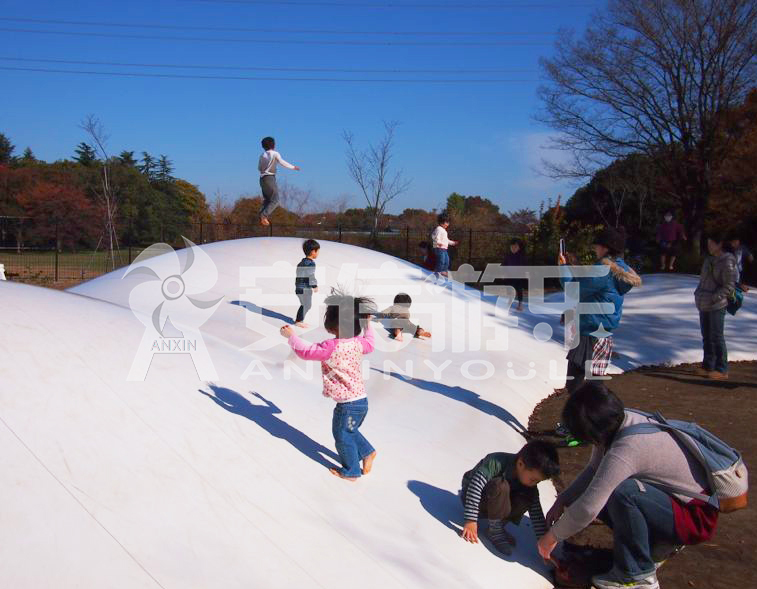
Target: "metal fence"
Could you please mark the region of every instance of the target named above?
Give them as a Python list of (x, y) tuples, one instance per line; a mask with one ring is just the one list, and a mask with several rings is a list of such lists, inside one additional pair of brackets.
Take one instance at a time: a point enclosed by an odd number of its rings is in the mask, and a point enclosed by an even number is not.
[[(7, 280), (64, 287), (90, 279), (131, 263), (151, 243), (131, 243), (129, 231), (124, 231), (117, 248), (111, 255), (107, 246), (100, 242), (97, 247), (77, 247), (69, 231), (53, 223), (17, 218), (15, 225), (0, 218), (0, 264), (4, 264)], [(227, 223), (194, 223), (186, 226), (174, 236), (163, 235), (163, 241), (177, 249), (185, 247), (182, 236), (197, 244), (201, 244), (254, 237), (290, 237), (339, 242), (373, 249), (419, 264), (424, 258), (418, 243), (430, 240), (430, 230), (405, 227), (382, 231), (373, 239), (370, 229), (343, 225), (330, 226), (312, 225), (281, 225), (273, 224), (268, 227)], [(464, 228), (450, 230), (450, 238), (459, 242), (459, 246), (450, 248), (451, 265), (453, 269), (466, 262), (481, 269), (489, 262), (501, 262), (509, 240), (517, 234), (507, 232)]]

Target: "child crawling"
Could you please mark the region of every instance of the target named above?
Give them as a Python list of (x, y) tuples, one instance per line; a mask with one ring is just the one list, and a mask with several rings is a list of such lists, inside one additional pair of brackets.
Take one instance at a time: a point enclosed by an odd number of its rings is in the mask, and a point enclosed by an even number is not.
[(376, 317), (390, 333), (390, 338), (394, 339), (401, 342), (403, 333), (407, 333), (416, 338), (427, 338), (431, 337), (431, 333), (425, 330), (419, 325), (413, 323), (410, 319), (410, 307), (412, 303), (411, 297), (405, 293), (399, 293), (394, 297), (393, 305), (376, 314)]
[(281, 333), (299, 358), (321, 362), (323, 383), (323, 395), (336, 401), (332, 422), (332, 431), (342, 467), (330, 469), (330, 473), (350, 481), (356, 481), (360, 476), (370, 473), (377, 452), (359, 430), (362, 425), (368, 410), (368, 403), (362, 375), (362, 356), (374, 350), (374, 335), (370, 325), (370, 316), (376, 311), (373, 301), (367, 298), (358, 298), (333, 292), (325, 301), (327, 308), (324, 318), (324, 328), (335, 337), (316, 344), (311, 344), (299, 338), (289, 325), (281, 327)]
[(546, 533), (547, 528), (540, 502), (537, 484), (559, 474), (559, 460), (555, 446), (547, 441), (534, 440), (529, 442), (516, 454), (500, 452), (487, 455), (474, 468), (463, 475), (461, 497), (464, 507), (465, 523), (460, 537), (471, 543), (478, 543), (478, 518), (486, 518), (489, 522), (487, 536), (499, 552), (510, 556), (516, 539), (504, 529), (507, 522), (518, 524), (525, 512), (529, 511), (532, 526), (537, 540)]

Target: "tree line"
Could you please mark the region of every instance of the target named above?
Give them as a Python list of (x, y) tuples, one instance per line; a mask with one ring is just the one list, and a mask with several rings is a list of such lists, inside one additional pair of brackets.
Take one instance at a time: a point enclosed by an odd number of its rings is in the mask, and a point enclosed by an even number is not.
[[(99, 156), (95, 146), (81, 141), (70, 158), (50, 163), (38, 159), (28, 146), (19, 157), (14, 155), (15, 147), (9, 138), (0, 132), (0, 217), (14, 218), (14, 223), (3, 223), (3, 244), (13, 240), (21, 247), (48, 246), (57, 236), (57, 247), (71, 249), (91, 249), (99, 246), (106, 249), (104, 241), (108, 236), (108, 225), (112, 220), (119, 242), (148, 243), (177, 237), (191, 223), (210, 220), (210, 211), (204, 194), (192, 183), (174, 176), (172, 161), (165, 155), (155, 157), (144, 151), (138, 158), (133, 151), (125, 151), (105, 159)], [(104, 199), (105, 171), (107, 168), (107, 190), (118, 198)]]

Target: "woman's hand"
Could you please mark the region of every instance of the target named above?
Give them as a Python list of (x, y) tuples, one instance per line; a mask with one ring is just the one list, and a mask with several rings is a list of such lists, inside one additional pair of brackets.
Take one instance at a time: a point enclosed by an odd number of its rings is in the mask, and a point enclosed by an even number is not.
[(552, 527), (555, 523), (562, 515), (564, 511), (565, 507), (561, 500), (558, 497), (546, 515), (545, 519), (546, 519), (547, 526)]
[(545, 562), (549, 562), (551, 559), (551, 555), (558, 542), (558, 541), (553, 532), (550, 530), (537, 542), (537, 550)]
[(287, 339), (293, 335), (294, 333), (293, 329), (288, 325), (283, 325), (280, 330), (280, 334)]

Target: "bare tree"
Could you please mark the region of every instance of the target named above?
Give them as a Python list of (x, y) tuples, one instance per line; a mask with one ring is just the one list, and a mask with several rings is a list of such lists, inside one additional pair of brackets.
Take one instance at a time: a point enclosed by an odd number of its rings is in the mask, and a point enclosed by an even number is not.
[(332, 211), (338, 214), (342, 214), (347, 210), (349, 202), (351, 199), (350, 195), (346, 194), (340, 194), (334, 198), (325, 205), (325, 209)]
[(366, 150), (361, 151), (356, 148), (353, 133), (343, 131), (343, 138), (347, 146), (347, 164), (350, 175), (358, 185), (367, 203), (373, 219), (371, 236), (374, 240), (378, 234), (379, 224), (388, 203), (409, 188), (411, 181), (404, 179), (402, 170), (391, 173), (390, 169), (394, 145), (394, 135), (399, 122), (384, 122), (384, 137), (376, 144), (369, 145)]
[[(627, 199), (633, 191), (634, 187), (634, 180), (621, 176), (610, 169), (596, 175), (602, 190), (592, 195), (592, 202), (600, 215), (606, 226), (620, 227), (624, 205), (627, 204)], [(605, 209), (609, 205), (610, 211), (606, 216)]]
[(278, 190), (283, 208), (295, 213), (298, 217), (302, 217), (307, 210), (314, 205), (311, 189), (306, 190), (290, 184), (285, 178), (278, 185)]
[(548, 82), (538, 90), (544, 108), (537, 118), (557, 131), (550, 147), (568, 151), (573, 157), (567, 164), (545, 163), (552, 177), (588, 177), (613, 160), (635, 153), (647, 154), (670, 184), (669, 191), (682, 208), (686, 225), (693, 235), (701, 232), (712, 183), (712, 169), (733, 148), (726, 133), (721, 132), (721, 120), (726, 111), (740, 104), (757, 79), (757, 4), (752, 0), (611, 0), (606, 11), (596, 15), (580, 40), (565, 32), (557, 39), (555, 57), (540, 60)]
[(98, 242), (96, 251), (104, 241), (108, 248), (110, 264), (113, 271), (116, 267), (115, 252), (118, 251), (118, 241), (115, 224), (115, 220), (118, 208), (118, 201), (111, 184), (110, 158), (106, 148), (109, 137), (99, 119), (91, 114), (78, 126), (88, 134), (94, 143), (94, 148), (101, 158), (102, 164), (100, 190), (95, 191), (104, 213), (104, 230)]

